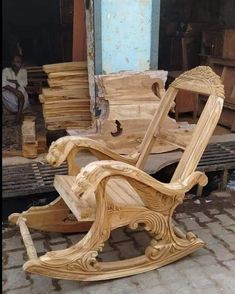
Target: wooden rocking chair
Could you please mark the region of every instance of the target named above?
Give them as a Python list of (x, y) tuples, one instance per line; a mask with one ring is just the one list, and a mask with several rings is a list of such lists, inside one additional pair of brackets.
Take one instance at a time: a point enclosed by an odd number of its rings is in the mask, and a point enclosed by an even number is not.
[[(54, 185), (61, 196), (47, 206), (31, 208), (27, 211), (20, 214), (13, 214), (9, 217), (10, 221), (19, 225), (29, 258), (22, 268), (26, 271), (56, 278), (92, 281), (109, 279), (132, 275), (155, 269), (181, 258), (204, 246), (204, 242), (191, 233), (185, 234), (172, 225), (172, 215), (176, 207), (183, 201), (185, 193), (197, 184), (204, 186), (208, 182), (205, 174), (195, 170), (200, 159), (218, 122), (223, 105), (224, 91), (220, 78), (208, 67), (200, 66), (183, 74), (172, 83), (161, 101), (139, 149), (129, 156), (121, 156), (101, 144), (90, 139), (73, 137), (65, 137), (57, 141), (49, 148), (48, 161), (57, 166), (67, 159), (69, 166), (69, 176), (56, 175)], [(154, 236), (142, 256), (121, 261), (109, 262), (99, 262), (96, 258), (110, 235), (111, 231), (119, 227), (128, 226), (132, 229), (137, 228), (139, 224), (144, 224), (146, 229)], [(199, 120), (192, 132), (184, 132), (180, 130), (163, 129), (162, 124), (168, 113), (177, 93), (181, 89), (208, 95), (208, 100)], [(169, 184), (159, 182), (141, 170), (155, 140), (159, 137), (185, 150), (172, 178)], [(49, 252), (42, 256), (38, 257), (27, 227), (49, 231), (68, 232), (76, 232), (87, 229), (93, 223), (86, 236), (78, 243), (67, 249)], [(100, 159), (106, 159), (88, 164), (77, 174), (78, 168), (74, 166), (75, 156), (80, 149), (89, 149)], [(68, 217), (70, 210), (73, 214), (75, 220)]]

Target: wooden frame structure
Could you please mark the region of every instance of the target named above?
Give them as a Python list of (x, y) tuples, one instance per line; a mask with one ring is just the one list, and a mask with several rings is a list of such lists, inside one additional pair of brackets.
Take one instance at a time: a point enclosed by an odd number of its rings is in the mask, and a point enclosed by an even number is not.
[[(10, 221), (19, 225), (21, 232), (30, 260), (25, 263), (23, 267), (25, 271), (58, 278), (89, 281), (102, 280), (132, 275), (155, 269), (179, 259), (204, 246), (204, 242), (192, 233), (185, 234), (172, 225), (172, 215), (176, 207), (183, 201), (185, 193), (197, 184), (204, 186), (207, 182), (206, 174), (195, 171), (199, 161), (217, 124), (222, 110), (224, 98), (224, 89), (220, 79), (209, 67), (200, 66), (181, 75), (170, 85), (157, 110), (142, 142), (138, 149), (128, 156), (121, 156), (99, 143), (90, 139), (73, 137), (63, 137), (51, 145), (47, 158), (52, 165), (59, 166), (64, 160), (68, 160), (69, 170), (69, 176), (56, 175), (54, 183), (55, 187), (61, 196), (48, 205), (40, 207), (33, 207), (20, 214), (13, 214), (9, 217)], [(99, 262), (96, 258), (108, 239), (112, 230), (119, 227), (128, 226), (132, 229), (137, 228), (139, 224), (144, 224), (146, 230), (150, 232), (153, 238), (142, 256), (121, 261), (109, 262)], [(208, 100), (199, 120), (193, 131), (185, 134), (182, 130), (175, 134), (169, 129), (164, 130), (162, 126), (177, 93), (181, 89), (204, 94), (209, 96)], [(181, 148), (184, 152), (170, 183), (161, 183), (141, 170), (155, 140), (160, 137)], [(43, 256), (38, 257), (27, 227), (49, 231), (66, 232), (75, 232), (90, 229), (86, 236), (78, 243), (67, 249), (49, 252)], [(75, 162), (75, 157), (81, 149), (88, 149), (101, 160), (89, 164), (80, 171)], [(70, 210), (73, 215), (73, 220), (69, 216)]]

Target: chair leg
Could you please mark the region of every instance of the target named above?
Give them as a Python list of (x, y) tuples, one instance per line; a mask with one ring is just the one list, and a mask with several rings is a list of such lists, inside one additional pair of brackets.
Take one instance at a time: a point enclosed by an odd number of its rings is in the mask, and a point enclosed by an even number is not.
[(90, 228), (92, 224), (93, 220), (87, 219), (82, 220), (78, 221), (69, 217), (70, 213), (69, 209), (62, 198), (58, 197), (48, 205), (40, 206), (34, 206), (27, 210), (21, 213), (14, 213), (9, 216), (8, 220), (12, 223), (16, 224), (18, 220), (21, 216), (25, 218), (29, 228), (50, 232), (72, 233), (79, 232), (87, 232)]

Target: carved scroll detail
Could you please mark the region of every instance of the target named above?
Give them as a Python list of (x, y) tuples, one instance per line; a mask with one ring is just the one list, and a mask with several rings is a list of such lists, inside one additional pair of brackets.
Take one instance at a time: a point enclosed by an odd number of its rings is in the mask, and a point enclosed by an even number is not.
[[(181, 85), (186, 86), (188, 82), (191, 82), (191, 86), (195, 85), (195, 86), (199, 91), (201, 87), (205, 87), (209, 89), (210, 95), (214, 95), (223, 98), (225, 98), (224, 93), (224, 87), (219, 76), (214, 73), (212, 69), (208, 66), (199, 66), (182, 74), (177, 78), (175, 80), (171, 85), (173, 87), (177, 88)], [(188, 90), (190, 91), (190, 87)]]

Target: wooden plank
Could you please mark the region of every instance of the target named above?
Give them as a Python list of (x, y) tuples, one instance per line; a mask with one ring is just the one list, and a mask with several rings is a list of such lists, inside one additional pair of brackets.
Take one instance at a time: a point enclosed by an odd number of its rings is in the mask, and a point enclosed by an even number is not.
[(69, 121), (87, 121), (89, 120), (89, 116), (87, 115), (78, 114), (80, 115), (75, 114), (77, 115), (68, 115), (57, 117), (59, 116), (55, 117), (46, 117), (45, 120), (46, 123), (54, 122), (58, 121), (59, 118), (60, 122)]
[(59, 89), (43, 88), (42, 90), (42, 94), (46, 97), (63, 97), (70, 96), (72, 97), (76, 95), (84, 95), (88, 93), (89, 93), (88, 90), (87, 86), (85, 87), (77, 85), (75, 85), (74, 88), (63, 89)]
[(86, 69), (87, 67), (87, 62), (85, 61), (82, 61), (78, 62), (69, 62), (53, 64), (43, 65), (43, 70), (47, 73), (49, 73), (61, 71), (70, 71), (82, 69)]
[(74, 76), (76, 77), (83, 76), (88, 77), (88, 73), (87, 70), (82, 70), (84, 71), (79, 70), (79, 71), (77, 70), (75, 71), (67, 71), (55, 72), (51, 73), (48, 75), (50, 79), (57, 78), (73, 78)]
[(35, 143), (36, 139), (35, 119), (35, 117), (31, 118), (25, 118), (23, 122), (21, 130), (22, 130), (22, 140), (23, 144), (26, 143)]
[(72, 129), (76, 129), (78, 128), (82, 129), (86, 129), (90, 127), (91, 127), (91, 121), (87, 121), (89, 120), (85, 121), (70, 121), (58, 122), (54, 122), (46, 123), (46, 125), (47, 129), (51, 131), (58, 130), (64, 130), (68, 128)]
[(82, 85), (86, 83), (88, 83), (87, 77), (86, 79), (76, 78), (78, 79), (68, 80), (60, 80), (58, 81), (54, 79), (52, 80), (49, 79), (47, 80), (50, 87), (58, 87), (63, 86), (78, 85)]
[(37, 141), (34, 143), (23, 143), (22, 146), (23, 155), (25, 158), (29, 158), (32, 159), (37, 157), (37, 151), (38, 145)]

